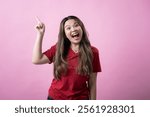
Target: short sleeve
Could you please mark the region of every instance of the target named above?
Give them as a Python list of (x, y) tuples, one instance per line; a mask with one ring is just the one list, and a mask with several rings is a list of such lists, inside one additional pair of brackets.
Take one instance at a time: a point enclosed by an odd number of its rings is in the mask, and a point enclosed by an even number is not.
[(53, 59), (55, 55), (56, 49), (56, 45), (53, 46), (49, 49), (42, 53), (47, 56), (50, 61), (51, 64), (53, 61)]
[(92, 61), (93, 67), (93, 72), (101, 72), (102, 71), (100, 62), (99, 53), (98, 49), (94, 47), (92, 47), (93, 57), (93, 63)]

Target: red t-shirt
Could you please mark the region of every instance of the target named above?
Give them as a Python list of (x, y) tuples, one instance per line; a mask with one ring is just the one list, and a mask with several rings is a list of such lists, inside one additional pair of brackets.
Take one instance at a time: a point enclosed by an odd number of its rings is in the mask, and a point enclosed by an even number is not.
[[(89, 78), (90, 77), (86, 76), (80, 75), (76, 73), (76, 69), (78, 65), (78, 62), (79, 54), (74, 52), (70, 47), (67, 57), (67, 61), (68, 63), (67, 70), (67, 74), (61, 76), (60, 80), (54, 79), (53, 80), (49, 89), (49, 96), (54, 99), (57, 100), (85, 100), (89, 99), (89, 90), (87, 86), (87, 85)], [(91, 47), (93, 54), (93, 72), (101, 72), (101, 68), (100, 63), (98, 50), (94, 47), (93, 46)], [(56, 44), (42, 54), (45, 54), (52, 63), (53, 60), (54, 55), (55, 57), (56, 48)]]

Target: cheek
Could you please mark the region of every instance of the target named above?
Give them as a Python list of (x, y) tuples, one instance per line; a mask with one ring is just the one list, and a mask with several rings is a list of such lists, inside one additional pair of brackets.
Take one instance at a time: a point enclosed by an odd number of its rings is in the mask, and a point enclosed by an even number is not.
[(82, 34), (83, 36), (83, 31), (80, 27), (79, 29), (81, 35)]
[(70, 33), (66, 31), (65, 33), (66, 37), (70, 37)]
[(81, 37), (83, 37), (83, 31), (81, 31), (80, 34)]

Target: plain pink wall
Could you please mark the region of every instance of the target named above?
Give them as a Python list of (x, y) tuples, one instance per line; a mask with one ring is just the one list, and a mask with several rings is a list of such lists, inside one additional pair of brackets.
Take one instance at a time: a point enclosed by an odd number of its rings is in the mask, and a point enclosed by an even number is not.
[(23, 0), (1, 0), (0, 3), (0, 59), (0, 99), (46, 99), (49, 86), (53, 77), (52, 65), (34, 65), (31, 63), (32, 51), (36, 36), (36, 31), (34, 27), (36, 23), (35, 17), (37, 16), (46, 24), (46, 31), (43, 44), (43, 51), (47, 49), (52, 45), (56, 43), (57, 39), (59, 24), (62, 19), (63, 18), (69, 15), (76, 15), (83, 21), (89, 33), (91, 43), (99, 49), (102, 68), (103, 72), (98, 74), (97, 83), (97, 99), (150, 99), (150, 84), (149, 86), (150, 78), (150, 32), (150, 0)]

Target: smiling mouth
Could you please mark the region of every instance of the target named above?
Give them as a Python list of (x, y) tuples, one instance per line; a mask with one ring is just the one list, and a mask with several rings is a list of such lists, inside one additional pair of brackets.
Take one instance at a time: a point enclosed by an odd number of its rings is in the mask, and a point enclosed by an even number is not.
[(72, 38), (79, 37), (79, 33), (78, 32), (74, 32), (70, 34), (72, 35), (71, 36)]

